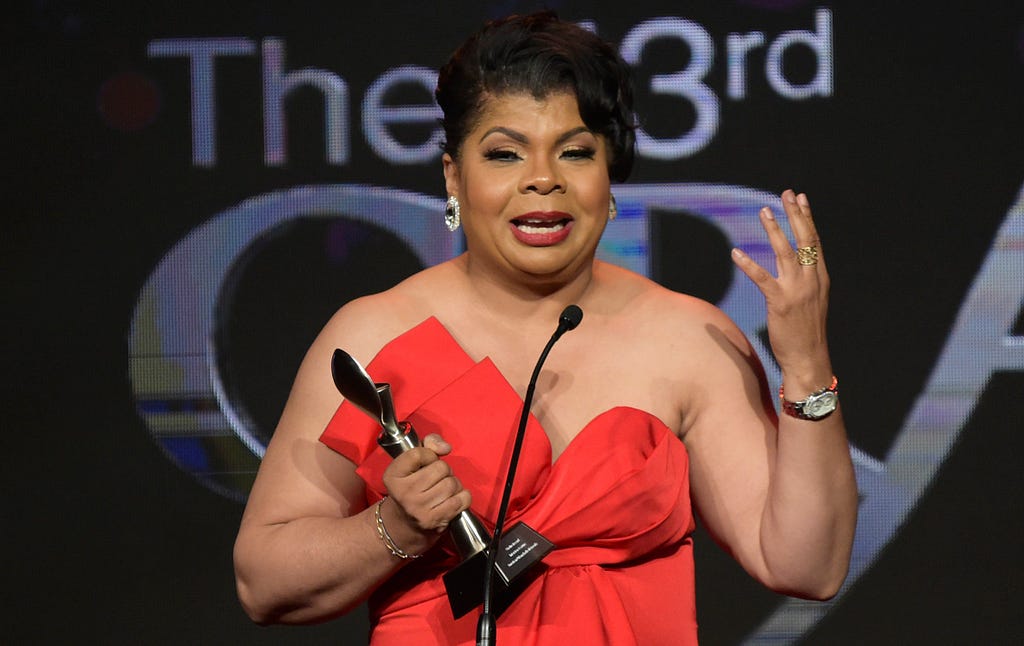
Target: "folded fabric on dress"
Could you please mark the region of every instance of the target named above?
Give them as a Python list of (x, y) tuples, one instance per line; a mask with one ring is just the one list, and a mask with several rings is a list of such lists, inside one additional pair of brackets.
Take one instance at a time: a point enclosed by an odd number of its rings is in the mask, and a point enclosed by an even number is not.
[[(588, 645), (697, 644), (691, 533), (694, 528), (688, 485), (688, 457), (684, 446), (658, 418), (640, 409), (619, 406), (601, 413), (583, 428), (554, 463), (548, 436), (534, 417), (529, 418), (506, 526), (522, 520), (557, 546), (543, 561), (545, 568), (498, 619), (498, 634), (504, 644), (565, 646), (567, 638)], [(454, 447), (444, 459), (473, 497), (473, 511), (492, 529), (523, 401), (489, 358), (474, 362), (437, 319), (432, 317), (388, 343), (366, 368), (374, 381), (390, 383), (398, 419), (409, 421), (421, 437), (438, 432)], [(442, 544), (402, 569), (371, 596), (370, 603), (373, 645), (475, 644), (476, 612), (455, 620), (451, 614), (441, 576), (459, 562), (454, 552)], [(375, 504), (386, 492), (381, 478), (391, 459), (376, 443), (378, 424), (347, 402), (339, 408), (320, 440), (353, 462), (366, 484), (366, 504)]]

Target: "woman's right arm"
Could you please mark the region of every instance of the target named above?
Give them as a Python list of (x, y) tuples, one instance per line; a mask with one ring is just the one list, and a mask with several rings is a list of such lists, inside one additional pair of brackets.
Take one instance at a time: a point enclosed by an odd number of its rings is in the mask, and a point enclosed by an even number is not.
[[(234, 551), (235, 574), (239, 598), (248, 615), (257, 623), (309, 623), (333, 618), (352, 609), (406, 562), (391, 553), (378, 535), (373, 508), (365, 508), (364, 486), (352, 462), (320, 443), (319, 437), (342, 400), (331, 379), (330, 361), (335, 347), (344, 347), (364, 361), (357, 348), (379, 349), (379, 329), (359, 334), (360, 326), (345, 325), (353, 319), (344, 309), (325, 327), (304, 358), (278, 426), (266, 452), (243, 515)], [(392, 462), (384, 476), (390, 495), (381, 508), (382, 519), (395, 543), (408, 553), (421, 554), (437, 541), (447, 521), (469, 505), (469, 496), (438, 457), (451, 450), (439, 437), (424, 438), (425, 448), (414, 449)], [(342, 337), (349, 346), (337, 345)]]

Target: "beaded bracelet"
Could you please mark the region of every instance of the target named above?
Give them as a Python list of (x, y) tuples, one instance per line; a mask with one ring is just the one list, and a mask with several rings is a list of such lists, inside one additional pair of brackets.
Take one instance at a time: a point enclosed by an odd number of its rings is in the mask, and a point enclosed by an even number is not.
[(406, 552), (396, 545), (384, 525), (381, 513), (381, 506), (388, 496), (384, 496), (375, 506), (375, 516), (377, 531), (381, 539), (390, 552), (395, 556), (401, 559), (413, 559), (418, 558), (422, 555), (411, 554)]

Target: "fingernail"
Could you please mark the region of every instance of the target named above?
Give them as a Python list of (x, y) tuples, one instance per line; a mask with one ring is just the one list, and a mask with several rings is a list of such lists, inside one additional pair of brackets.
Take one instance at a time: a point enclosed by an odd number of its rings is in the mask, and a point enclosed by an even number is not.
[(767, 207), (763, 207), (761, 211), (762, 216), (769, 220), (775, 220), (774, 215), (771, 210)]
[(791, 203), (795, 203), (796, 199), (794, 194), (790, 189), (785, 195), (785, 200)]
[(797, 201), (803, 206), (809, 206), (809, 202), (807, 196), (802, 193), (797, 196)]
[(733, 248), (731, 254), (732, 252), (732, 257), (738, 260), (744, 259), (745, 255), (739, 248)]

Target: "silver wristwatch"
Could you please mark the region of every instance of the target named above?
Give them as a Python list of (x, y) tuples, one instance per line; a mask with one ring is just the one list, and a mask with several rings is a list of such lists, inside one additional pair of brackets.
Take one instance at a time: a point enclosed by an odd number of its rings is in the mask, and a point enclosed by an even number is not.
[(784, 392), (781, 386), (779, 393), (782, 404), (782, 409), (786, 414), (799, 419), (817, 421), (826, 418), (836, 410), (838, 403), (837, 379), (834, 375), (831, 383), (828, 387), (815, 391), (802, 401), (792, 402), (785, 399)]

